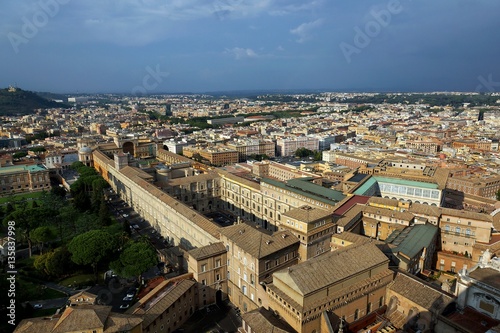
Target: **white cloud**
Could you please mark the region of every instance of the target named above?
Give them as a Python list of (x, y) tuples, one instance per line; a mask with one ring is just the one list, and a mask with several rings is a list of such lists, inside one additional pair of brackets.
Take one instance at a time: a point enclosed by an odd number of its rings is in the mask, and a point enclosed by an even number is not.
[(254, 58), (256, 58), (260, 56), (253, 50), (249, 48), (243, 48), (235, 47), (231, 49), (226, 48), (225, 52), (223, 53), (229, 54), (235, 57), (235, 59)]
[(298, 37), (297, 42), (302, 43), (306, 41), (311, 38), (311, 34), (313, 30), (321, 26), (323, 22), (323, 19), (317, 19), (317, 20), (310, 22), (304, 23), (295, 28), (290, 30), (290, 33), (295, 35)]

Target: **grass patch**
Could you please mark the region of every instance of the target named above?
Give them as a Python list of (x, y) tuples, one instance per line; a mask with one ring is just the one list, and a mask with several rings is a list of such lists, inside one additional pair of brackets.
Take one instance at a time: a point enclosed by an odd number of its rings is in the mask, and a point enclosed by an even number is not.
[(58, 291), (48, 288), (43, 285), (26, 280), (21, 277), (17, 281), (19, 284), (19, 290), (21, 290), (25, 300), (40, 300), (53, 299), (60, 298), (68, 296)]
[[(87, 286), (91, 286), (95, 285), (94, 274), (78, 274), (80, 275), (75, 275), (64, 279), (58, 282), (59, 285), (65, 286), (70, 288)], [(97, 276), (100, 277), (101, 273)]]
[(0, 205), (3, 204), (10, 202), (13, 204), (17, 202), (20, 202), (30, 198), (32, 199), (36, 199), (42, 197), (44, 192), (31, 192), (29, 193), (23, 193), (15, 195), (0, 198)]

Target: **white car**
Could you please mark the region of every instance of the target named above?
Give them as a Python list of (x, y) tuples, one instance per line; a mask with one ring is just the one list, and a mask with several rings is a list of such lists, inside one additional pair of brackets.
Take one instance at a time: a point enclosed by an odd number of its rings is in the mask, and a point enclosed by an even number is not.
[(33, 307), (35, 309), (42, 309), (43, 307), (43, 305), (41, 304), (34, 304)]
[(123, 214), (122, 216), (125, 218), (129, 216), (129, 214)]
[(132, 227), (133, 228), (137, 230), (140, 229), (139, 225), (135, 224), (133, 224)]
[(130, 307), (130, 304), (129, 303), (125, 303), (120, 305), (120, 309), (126, 309)]

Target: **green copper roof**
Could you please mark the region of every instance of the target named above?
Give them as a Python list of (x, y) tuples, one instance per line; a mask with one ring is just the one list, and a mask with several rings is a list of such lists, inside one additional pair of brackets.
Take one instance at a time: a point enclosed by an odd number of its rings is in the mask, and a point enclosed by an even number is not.
[(385, 177), (373, 176), (377, 182), (381, 182), (386, 183), (401, 185), (417, 187), (423, 188), (436, 189), (438, 188), (438, 185), (433, 183), (421, 182), (417, 181), (407, 180), (395, 178), (389, 178)]
[(393, 250), (394, 253), (400, 252), (406, 255), (410, 258), (412, 258), (420, 252), (423, 247), (428, 248), (438, 231), (437, 227), (430, 224), (426, 224), (422, 225), (416, 225), (408, 227), (403, 230), (396, 230), (387, 238), (386, 242), (396, 246)]
[(6, 174), (23, 172), (27, 171), (31, 172), (35, 172), (47, 170), (43, 167), (38, 165), (14, 165), (16, 166), (1, 167), (0, 170), (0, 174)]
[(354, 193), (356, 195), (365, 195), (372, 186), (377, 182), (375, 178), (374, 177), (370, 177), (370, 179), (369, 179), (360, 186)]
[(267, 178), (263, 178), (261, 181), (272, 185), (281, 188), (285, 189), (310, 198), (319, 201), (326, 203), (330, 205), (334, 204), (344, 199), (345, 197), (341, 192), (318, 185), (311, 182), (312, 178), (298, 178), (289, 180), (285, 183)]

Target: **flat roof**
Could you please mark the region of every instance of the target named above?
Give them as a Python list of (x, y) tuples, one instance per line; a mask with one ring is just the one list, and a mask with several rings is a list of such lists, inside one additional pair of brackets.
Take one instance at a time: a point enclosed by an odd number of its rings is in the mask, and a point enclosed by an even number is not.
[(370, 188), (375, 184), (377, 183), (376, 179), (373, 177), (372, 177), (369, 179), (357, 189), (354, 193), (356, 195), (365, 195)]
[(26, 171), (33, 172), (43, 171), (48, 170), (43, 167), (38, 165), (14, 165), (16, 166), (1, 167), (0, 170), (0, 174), (6, 174)]
[(275, 180), (267, 178), (263, 178), (261, 182), (270, 184), (271, 185), (297, 193), (304, 196), (330, 205), (334, 205), (338, 202), (344, 199), (345, 197), (341, 192), (323, 187), (307, 181), (312, 178), (301, 178), (289, 180), (285, 183)]
[(385, 177), (373, 176), (377, 182), (381, 182), (395, 184), (402, 185), (419, 187), (423, 188), (436, 189), (438, 188), (438, 185), (433, 183), (422, 182), (410, 180), (401, 179), (397, 178), (389, 178)]

